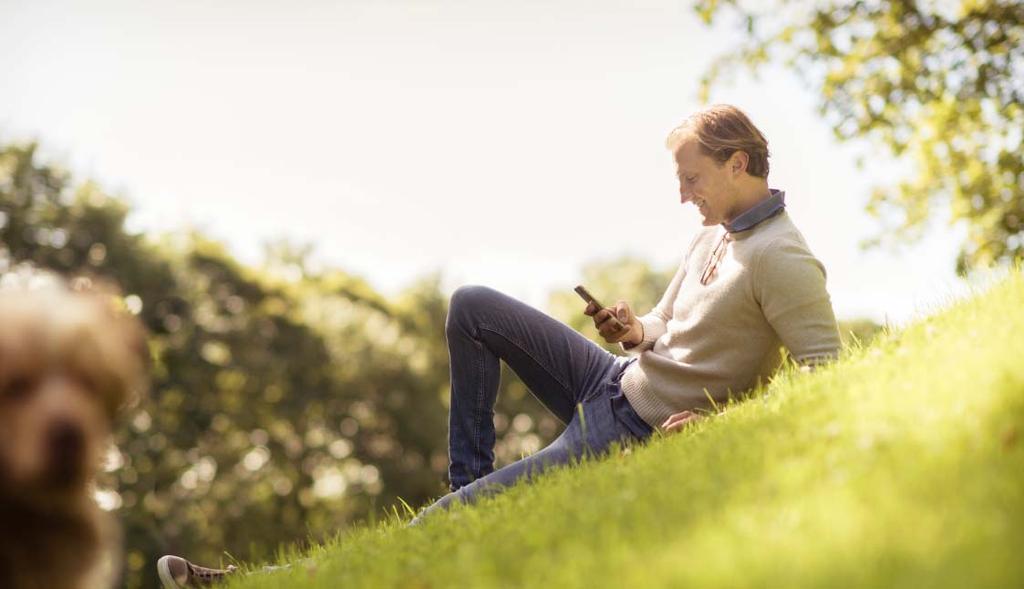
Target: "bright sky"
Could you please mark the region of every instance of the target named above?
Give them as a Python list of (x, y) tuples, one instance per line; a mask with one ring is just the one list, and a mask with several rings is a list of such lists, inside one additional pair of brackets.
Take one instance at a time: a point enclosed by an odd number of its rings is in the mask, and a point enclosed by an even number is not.
[[(242, 261), (257, 263), (265, 240), (284, 237), (315, 244), (317, 260), (361, 275), (389, 296), (427, 272), (442, 269), (446, 291), (467, 283), (487, 284), (542, 308), (549, 290), (575, 286), (585, 261), (628, 253), (641, 256), (659, 268), (676, 267), (700, 219), (693, 205), (680, 205), (670, 153), (663, 147), (666, 133), (698, 106), (695, 84), (709, 62), (736, 38), (731, 28), (706, 29), (683, 1), (418, 0), (152, 2), (4, 0), (0, 4), (0, 141), (38, 138), (49, 156), (133, 202), (133, 229), (163, 230), (194, 226), (226, 243)], [(744, 74), (712, 96), (712, 102), (730, 102), (745, 110), (770, 140), (770, 186), (786, 190), (789, 212), (828, 271), (828, 287), (839, 318), (862, 316), (899, 323), (964, 290), (951, 269), (961, 232), (940, 230), (912, 249), (864, 252), (857, 246), (876, 226), (862, 210), (871, 186), (893, 168), (880, 158), (857, 170), (852, 146), (838, 146), (819, 114), (808, 84), (777, 70), (755, 81)], [(594, 293), (614, 301), (619, 293)]]

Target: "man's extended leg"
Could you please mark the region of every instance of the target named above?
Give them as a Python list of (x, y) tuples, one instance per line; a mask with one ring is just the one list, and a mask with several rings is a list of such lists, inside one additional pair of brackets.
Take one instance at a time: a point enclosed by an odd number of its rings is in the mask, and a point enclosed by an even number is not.
[(572, 420), (576, 405), (594, 392), (616, 364), (616, 357), (565, 324), (530, 306), (489, 287), (473, 285), (460, 287), (452, 294), (446, 325), (450, 362), (451, 390), (449, 420), (449, 478), (452, 491), (493, 472), (495, 436), (493, 418), (500, 377), (500, 360), (504, 360), (538, 399), (566, 425)]
[(569, 463), (586, 455), (595, 456), (602, 454), (616, 441), (627, 444), (644, 439), (654, 430), (646, 428), (641, 432), (634, 432), (617, 416), (612, 403), (613, 396), (621, 393), (619, 381), (629, 360), (621, 359), (615, 365), (609, 377), (600, 383), (594, 393), (578, 404), (568, 425), (561, 435), (548, 446), (536, 453), (506, 466), (445, 495), (418, 514), (408, 525), (417, 525), (430, 514), (446, 508), (456, 501), (471, 503), (482, 497), (501, 492), (522, 479), (529, 480), (551, 468)]

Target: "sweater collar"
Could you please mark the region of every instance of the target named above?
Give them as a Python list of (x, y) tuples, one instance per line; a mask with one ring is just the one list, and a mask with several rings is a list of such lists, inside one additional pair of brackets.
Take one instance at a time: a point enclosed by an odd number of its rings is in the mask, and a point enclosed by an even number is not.
[(769, 197), (759, 202), (736, 217), (730, 222), (722, 223), (723, 227), (730, 233), (746, 231), (752, 228), (761, 222), (771, 217), (785, 208), (785, 201), (784, 203), (785, 191), (774, 189), (769, 189), (770, 193)]

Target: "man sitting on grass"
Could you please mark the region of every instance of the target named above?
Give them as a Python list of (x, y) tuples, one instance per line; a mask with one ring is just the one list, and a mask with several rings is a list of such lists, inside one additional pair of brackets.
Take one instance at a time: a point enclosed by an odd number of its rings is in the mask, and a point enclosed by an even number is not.
[[(677, 432), (710, 404), (747, 390), (769, 377), (781, 364), (781, 345), (800, 364), (810, 366), (837, 357), (840, 341), (822, 264), (815, 258), (785, 210), (784, 192), (768, 188), (768, 142), (743, 112), (729, 105), (716, 105), (693, 114), (669, 134), (667, 143), (675, 158), (681, 204), (692, 203), (700, 210), (704, 227), (690, 243), (676, 273), (655, 308), (638, 318), (625, 300), (603, 310), (588, 302), (585, 310), (606, 342), (619, 343), (626, 356), (615, 356), (561, 322), (505, 294), (483, 286), (462, 286), (452, 294), (446, 328), (450, 358), (449, 473), (450, 492), (420, 512), (409, 526), (457, 501), (468, 503), (589, 453), (601, 454), (615, 442), (632, 443), (645, 440), (656, 431)], [(548, 409), (568, 425), (561, 435), (543, 450), (494, 471), (495, 430), (492, 417), (500, 376), (500, 360), (504, 360)], [(218, 581), (233, 571), (199, 567), (182, 558), (168, 555), (158, 561), (158, 571), (165, 588), (178, 589)]]

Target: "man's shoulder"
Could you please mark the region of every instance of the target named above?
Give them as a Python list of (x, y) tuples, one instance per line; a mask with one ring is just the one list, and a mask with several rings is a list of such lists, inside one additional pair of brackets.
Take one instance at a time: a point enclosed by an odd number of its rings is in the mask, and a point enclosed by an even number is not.
[(785, 210), (759, 225), (745, 240), (746, 246), (752, 250), (762, 251), (768, 249), (790, 249), (794, 248), (810, 251), (807, 243), (802, 233)]
[(746, 257), (756, 256), (773, 242), (781, 238), (791, 237), (800, 234), (784, 210), (779, 213), (763, 221), (750, 230), (731, 234), (731, 239), (734, 243), (737, 253)]
[(806, 277), (808, 272), (826, 274), (824, 264), (814, 255), (802, 234), (792, 223), (788, 222), (779, 226), (775, 231), (765, 234), (753, 254), (754, 276), (766, 280), (773, 276), (783, 283), (788, 283), (792, 286), (799, 283), (798, 277)]

